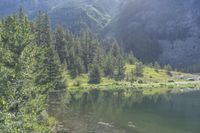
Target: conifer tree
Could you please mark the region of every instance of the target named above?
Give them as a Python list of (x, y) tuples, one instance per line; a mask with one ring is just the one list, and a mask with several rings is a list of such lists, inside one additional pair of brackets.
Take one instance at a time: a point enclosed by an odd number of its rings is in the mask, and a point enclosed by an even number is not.
[(137, 61), (137, 59), (134, 55), (132, 51), (128, 54), (127, 59), (128, 63), (133, 64), (135, 64)]
[(55, 48), (59, 56), (60, 60), (62, 64), (66, 61), (66, 55), (67, 55), (66, 51), (67, 51), (66, 47), (67, 43), (66, 45), (67, 41), (65, 39), (65, 32), (63, 28), (64, 27), (58, 26), (60, 27), (57, 27), (55, 34)]
[(52, 89), (64, 89), (65, 85), (63, 85), (65, 84), (59, 81), (62, 81), (62, 77), (60, 72), (60, 68), (59, 64), (56, 60), (55, 55), (55, 51), (53, 50), (53, 46), (51, 34), (51, 30), (50, 21), (47, 15), (48, 14), (44, 14), (41, 12), (39, 12), (37, 17), (35, 30), (36, 32), (36, 41), (37, 45), (41, 47), (44, 51), (44, 60), (41, 62), (44, 62), (43, 66), (40, 66), (41, 69), (44, 69), (44, 73), (38, 76), (38, 81), (43, 81), (39, 83), (47, 84), (49, 83)]
[(68, 68), (70, 72), (72, 78), (76, 78), (78, 75), (84, 71), (83, 64), (83, 63), (79, 56), (78, 57), (75, 53), (76, 50), (74, 50), (74, 47), (70, 47), (72, 48), (69, 50), (69, 58), (68, 59), (69, 63)]
[(157, 69), (157, 70), (161, 68), (159, 63), (157, 62), (154, 63), (154, 68)]
[[(44, 96), (41, 92), (44, 92), (43, 87), (36, 83), (36, 75), (41, 71), (35, 66), (43, 62), (38, 62), (37, 58), (40, 57), (40, 50), (34, 43), (34, 35), (31, 30), (31, 26), (29, 21), (27, 17), (20, 10), (19, 15), (16, 15), (7, 17), (3, 23), (0, 27), (1, 32), (0, 35), (0, 53), (2, 60), (0, 60), (0, 95), (3, 94), (3, 100), (2, 97), (0, 99), (1, 110), (4, 115), (2, 119), (4, 120), (0, 122), (0, 130), (4, 132), (28, 132), (26, 131), (35, 132), (45, 132), (40, 126), (36, 118), (39, 113), (44, 109), (46, 101), (44, 100), (47, 95)], [(20, 127), (15, 124), (21, 122)], [(32, 127), (28, 126), (31, 123), (33, 125)], [(8, 117), (12, 115), (15, 119), (12, 117)], [(16, 125), (14, 126), (7, 126), (9, 125)], [(1, 104), (2, 100), (4, 104)], [(41, 103), (38, 105), (36, 104)]]
[(43, 28), (44, 14), (41, 12), (43, 11), (39, 11), (37, 15), (37, 16), (34, 27), (34, 32), (36, 36), (35, 38), (37, 46), (38, 45), (44, 45), (42, 44), (43, 40), (42, 35), (43, 37), (42, 33), (43, 35), (44, 26)]
[(81, 40), (81, 44), (83, 53), (82, 54), (82, 58), (84, 65), (86, 73), (89, 71), (89, 66), (92, 62), (94, 58), (96, 50), (96, 48), (97, 44), (98, 44), (96, 40), (93, 39), (91, 33), (87, 32), (83, 32), (85, 33), (82, 33)]
[(143, 71), (144, 67), (143, 64), (141, 62), (137, 62), (139, 63), (136, 63), (135, 72), (134, 70), (134, 75), (137, 77), (142, 77), (143, 75), (143, 73), (144, 69)]
[(124, 60), (121, 53), (121, 50), (117, 42), (115, 40), (112, 45), (111, 50), (110, 52), (112, 57), (112, 62), (110, 62), (114, 64), (112, 64), (113, 68), (113, 73), (112, 77), (116, 80), (120, 80), (124, 79), (125, 75), (125, 67), (124, 69), (125, 65)]
[(93, 65), (89, 74), (89, 83), (92, 84), (99, 84), (101, 81), (101, 76), (99, 68), (97, 65)]
[(108, 53), (105, 59), (104, 64), (104, 72), (105, 76), (112, 77), (113, 77), (114, 73), (114, 68), (115, 70), (113, 55), (112, 57), (111, 53)]
[(112, 56), (117, 57), (120, 55), (121, 55), (121, 53), (119, 45), (117, 42), (118, 41), (114, 41), (112, 44), (111, 50)]
[(164, 66), (164, 69), (168, 71), (172, 71), (174, 69), (168, 64)]
[(116, 72), (114, 76), (115, 79), (118, 80), (123, 80), (125, 77), (125, 64), (123, 59), (121, 55), (120, 57), (119, 55), (116, 67)]
[(105, 58), (103, 57), (105, 57), (105, 53), (102, 48), (101, 49), (99, 45), (96, 49), (96, 53), (93, 60), (92, 64), (99, 64), (97, 65), (101, 68), (99, 69), (103, 69), (104, 62)]

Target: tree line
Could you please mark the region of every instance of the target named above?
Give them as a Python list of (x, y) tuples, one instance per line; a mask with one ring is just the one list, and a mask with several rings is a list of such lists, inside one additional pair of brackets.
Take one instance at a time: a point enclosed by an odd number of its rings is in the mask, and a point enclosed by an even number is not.
[(72, 78), (76, 78), (77, 76), (81, 74), (85, 74), (89, 73), (89, 83), (99, 83), (100, 81), (100, 77), (102, 76), (112, 78), (116, 80), (123, 80), (125, 76), (125, 58), (121, 49), (116, 41), (113, 41), (109, 46), (105, 48), (103, 44), (99, 42), (97, 38), (96, 38), (88, 31), (84, 31), (79, 35), (75, 35), (70, 32), (69, 31), (64, 29), (62, 26), (58, 26), (53, 34), (54, 38), (54, 45), (56, 53), (58, 56), (61, 64), (65, 66), (69, 72)]
[[(99, 84), (101, 81), (101, 77), (107, 77), (118, 81), (126, 79), (125, 68), (125, 63), (134, 64), (136, 66), (135, 70), (131, 72), (132, 76), (141, 77), (143, 76), (143, 71), (144, 65), (136, 59), (132, 52), (125, 54), (119, 45), (117, 41), (114, 40), (107, 45), (101, 42), (88, 31), (84, 30), (80, 34), (76, 35), (59, 25), (55, 29), (51, 28), (51, 23), (47, 14), (40, 11), (34, 21), (30, 21), (21, 8), (19, 12), (10, 16), (6, 17), (0, 21), (0, 131), (9, 133), (18, 132), (49, 132), (52, 127), (50, 120), (46, 120), (41, 123), (36, 119), (41, 112), (47, 108), (48, 92), (54, 90), (63, 90), (67, 88), (67, 84), (62, 74), (63, 71), (68, 71), (71, 77), (74, 78), (82, 74), (88, 74), (88, 83), (93, 84)], [(159, 67), (158, 64), (154, 65)]]
[(51, 29), (49, 19), (47, 15), (39, 12), (36, 20), (32, 22), (28, 20), (28, 17), (24, 13), (21, 8), (18, 13), (7, 17), (1, 20), (0, 25), (0, 93), (0, 131), (9, 133), (18, 132), (49, 132), (51, 127), (50, 121), (46, 121), (42, 124), (36, 119), (40, 112), (46, 108), (47, 100), (47, 95), (48, 91), (58, 89), (66, 89), (66, 84), (62, 77), (60, 64), (58, 63), (56, 55), (52, 48), (53, 44), (53, 38), (51, 34)]
[(37, 117), (47, 106), (48, 92), (52, 90), (59, 90), (66, 89), (66, 82), (62, 75), (62, 71), (69, 71), (72, 78), (76, 78), (79, 74), (88, 74), (89, 78), (89, 83), (94, 84), (98, 84), (101, 80), (101, 76), (105, 76), (117, 80), (123, 80), (125, 76), (125, 57), (117, 42), (113, 41), (110, 46), (105, 48), (89, 31), (83, 31), (80, 35), (75, 35), (61, 26), (57, 26), (54, 30), (51, 28), (51, 24), (48, 15), (40, 11), (34, 21), (30, 21), (21, 8), (18, 13), (8, 16), (1, 20), (0, 25), (0, 102), (0, 131), (11, 133), (16, 132), (49, 132), (52, 127), (48, 120), (42, 124), (38, 122)]

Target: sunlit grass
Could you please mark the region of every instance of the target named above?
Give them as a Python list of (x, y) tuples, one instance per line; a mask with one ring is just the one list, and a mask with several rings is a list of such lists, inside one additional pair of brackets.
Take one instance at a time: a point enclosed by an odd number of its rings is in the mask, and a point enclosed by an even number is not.
[[(63, 73), (63, 75), (67, 81), (69, 91), (70, 90), (80, 90), (85, 91), (89, 89), (92, 89), (97, 88), (101, 90), (107, 90), (105, 89), (111, 90), (122, 89), (120, 88), (129, 89), (138, 89), (138, 88), (142, 89), (143, 93), (147, 95), (149, 95), (159, 93), (165, 93), (172, 89), (176, 87), (194, 88), (200, 86), (199, 83), (177, 84), (175, 83), (178, 82), (183, 81), (185, 80), (181, 80), (176, 77), (177, 75), (181, 75), (184, 73), (177, 72), (173, 72), (172, 76), (168, 75), (166, 70), (160, 69), (156, 70), (153, 68), (146, 66), (145, 65), (144, 70), (143, 77), (135, 77), (137, 81), (132, 82), (124, 80), (122, 81), (116, 81), (113, 79), (106, 77), (102, 77), (101, 79), (101, 83), (96, 85), (88, 83), (88, 74), (82, 74), (78, 76), (74, 79), (72, 79), (70, 75), (67, 71)], [(126, 64), (125, 68), (126, 68), (125, 74), (130, 74), (132, 70), (136, 69), (135, 68), (135, 65)], [(143, 81), (143, 83), (138, 83), (139, 79)], [(172, 83), (168, 82), (170, 80), (174, 81)]]

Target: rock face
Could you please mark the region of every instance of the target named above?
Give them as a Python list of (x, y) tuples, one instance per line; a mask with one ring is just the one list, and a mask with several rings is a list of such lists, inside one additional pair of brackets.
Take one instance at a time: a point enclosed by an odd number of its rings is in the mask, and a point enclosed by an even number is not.
[[(107, 33), (106, 36), (110, 35), (116, 37), (120, 40), (124, 42), (124, 47), (129, 50), (133, 50), (137, 57), (142, 59), (145, 61), (155, 61), (154, 59), (158, 60), (162, 64), (170, 64), (177, 67), (187, 66), (196, 64), (196, 65), (200, 64), (200, 26), (200, 0), (134, 0), (133, 2), (129, 3), (126, 7), (120, 14), (120, 15), (113, 20), (108, 27), (105, 28), (104, 34)], [(146, 55), (151, 57), (151, 53), (158, 53), (150, 58), (144, 57), (146, 53)], [(147, 48), (146, 51), (140, 49), (140, 47)], [(151, 48), (147, 47), (151, 44)], [(155, 49), (159, 47), (160, 50)]]
[(68, 28), (69, 29), (74, 32), (80, 31), (82, 27), (86, 28), (96, 33), (98, 32), (105, 27), (116, 14), (118, 14), (118, 8), (127, 0), (72, 0), (1, 0), (0, 7), (1, 8), (0, 17), (3, 17), (9, 15), (14, 12), (15, 12), (21, 7), (23, 7), (26, 11), (28, 13), (29, 17), (33, 19), (36, 15), (39, 9), (40, 10), (41, 10), (48, 13), (52, 21), (53, 26), (58, 25), (56, 24), (61, 24)]

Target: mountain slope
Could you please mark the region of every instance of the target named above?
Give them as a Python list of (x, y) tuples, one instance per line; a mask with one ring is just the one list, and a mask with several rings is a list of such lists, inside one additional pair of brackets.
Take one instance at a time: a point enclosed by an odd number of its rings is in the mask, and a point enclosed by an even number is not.
[(118, 8), (123, 2), (124, 4), (124, 0), (110, 0), (112, 1), (104, 0), (41, 0), (9, 0), (2, 0), (0, 4), (1, 11), (0, 16), (1, 17), (3, 17), (9, 15), (14, 12), (16, 12), (21, 6), (25, 9), (28, 14), (30, 18), (34, 18), (39, 10), (41, 10), (47, 12), (50, 16), (52, 20), (54, 26), (58, 24), (61, 24), (73, 31), (75, 32), (80, 31), (82, 25), (83, 25), (95, 33), (96, 33), (106, 26), (110, 21), (118, 12)]
[(170, 64), (176, 67), (181, 67), (185, 66), (198, 65), (200, 64), (200, 44), (200, 2), (197, 0), (135, 0), (127, 5), (125, 9), (104, 29), (103, 33), (107, 36), (115, 36), (118, 40), (123, 42), (125, 50), (133, 50), (137, 57), (145, 61), (154, 61), (158, 60), (161, 64)]
[(83, 25), (84, 25), (89, 29), (95, 33), (102, 29), (109, 22), (111, 18), (109, 15), (101, 13), (101, 12), (92, 6), (90, 5), (79, 6), (75, 5), (73, 5), (68, 6), (57, 7), (48, 12), (48, 13), (51, 17), (52, 23), (53, 25), (60, 24), (64, 25), (66, 27), (75, 33), (81, 30), (82, 26)]
[(193, 69), (200, 68), (200, 27), (200, 0), (1, 0), (0, 7), (1, 10), (0, 17), (6, 16), (18, 10), (20, 6), (24, 7), (30, 18), (33, 19), (36, 15), (38, 10), (42, 10), (48, 13), (51, 18), (53, 26), (61, 24), (77, 34), (83, 27), (89, 29), (94, 33), (100, 33), (105, 38), (115, 38), (123, 44), (123, 48), (127, 51), (133, 51), (136, 57), (146, 62), (151, 62), (158, 61), (162, 64), (169, 64), (175, 67), (183, 68), (183, 66), (190, 67)]

